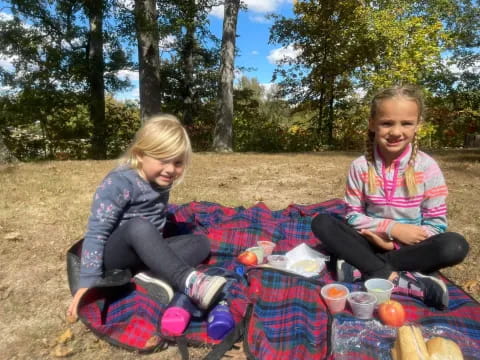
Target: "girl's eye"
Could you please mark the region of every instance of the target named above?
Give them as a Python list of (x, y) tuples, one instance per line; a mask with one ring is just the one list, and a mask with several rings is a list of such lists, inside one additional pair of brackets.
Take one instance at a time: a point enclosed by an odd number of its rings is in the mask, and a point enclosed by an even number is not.
[(175, 166), (178, 167), (182, 167), (184, 163), (182, 162), (184, 161), (177, 161), (176, 163), (175, 161)]

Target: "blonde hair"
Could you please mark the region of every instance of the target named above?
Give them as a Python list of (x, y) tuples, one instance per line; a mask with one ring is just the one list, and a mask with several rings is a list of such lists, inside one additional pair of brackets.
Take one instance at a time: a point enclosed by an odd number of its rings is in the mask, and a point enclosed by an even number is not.
[[(192, 153), (191, 143), (188, 135), (178, 118), (170, 114), (161, 114), (150, 117), (136, 133), (134, 139), (125, 153), (119, 160), (120, 165), (127, 165), (134, 169), (140, 170), (141, 166), (138, 160), (138, 156), (144, 155), (158, 159), (163, 159), (167, 160), (182, 156), (185, 166), (185, 170), (189, 165)], [(185, 171), (177, 178), (173, 184), (178, 184), (183, 180)]]
[[(413, 101), (417, 104), (418, 112), (418, 117), (417, 121), (419, 125), (423, 119), (425, 108), (421, 91), (417, 87), (410, 85), (400, 86), (385, 89), (377, 93), (372, 99), (370, 111), (370, 121), (374, 120), (378, 113), (379, 107), (382, 101), (396, 97)], [(374, 143), (375, 133), (369, 129), (368, 131), (366, 142), (366, 151), (365, 155), (368, 163), (368, 189), (369, 193), (374, 193), (377, 187), (375, 170), (374, 165)], [(409, 197), (417, 194), (417, 190), (414, 167), (416, 158), (418, 151), (418, 139), (415, 133), (412, 143), (412, 150), (408, 165), (405, 171), (405, 180)]]

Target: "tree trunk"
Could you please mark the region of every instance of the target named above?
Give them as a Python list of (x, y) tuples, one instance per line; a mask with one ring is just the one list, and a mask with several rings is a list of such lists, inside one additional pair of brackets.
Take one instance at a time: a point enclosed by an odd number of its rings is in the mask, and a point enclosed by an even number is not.
[(103, 33), (103, 19), (104, 1), (90, 0), (85, 1), (86, 12), (89, 19), (90, 30), (89, 35), (88, 61), (89, 69), (90, 101), (90, 117), (94, 127), (94, 131), (92, 141), (92, 155), (94, 159), (105, 159), (107, 154), (106, 137), (105, 104), (104, 81)]
[(18, 160), (10, 151), (6, 146), (3, 139), (3, 136), (0, 135), (0, 164), (14, 163), (19, 161)]
[(188, 5), (185, 12), (186, 22), (186, 30), (185, 39), (183, 43), (182, 54), (183, 68), (184, 76), (182, 93), (183, 101), (183, 122), (185, 125), (189, 125), (193, 124), (193, 114), (194, 92), (193, 84), (194, 64), (195, 31), (196, 26), (195, 23), (195, 18), (197, 10), (195, 0), (188, 0)]
[(184, 69), (184, 83), (183, 96), (184, 110), (183, 123), (190, 126), (193, 122), (193, 98), (194, 94), (193, 83), (193, 73), (194, 71), (193, 56), (195, 40), (194, 34), (195, 30), (194, 22), (195, 18), (195, 4), (193, 3), (189, 9), (192, 9), (193, 14), (189, 14), (188, 24), (186, 31), (183, 53)]
[(479, 148), (480, 146), (480, 134), (467, 134), (465, 137), (464, 143), (464, 147), (467, 148)]
[(216, 151), (232, 151), (233, 103), (234, 56), (235, 56), (236, 31), (238, 15), (240, 4), (240, 0), (226, 0), (225, 5), (223, 27), (219, 89), (218, 94), (216, 120), (216, 125), (214, 133), (213, 148)]
[(148, 117), (161, 112), (161, 85), (160, 70), (159, 41), (159, 33), (157, 21), (156, 0), (135, 0), (135, 22), (138, 45), (139, 71), (140, 103), (142, 124)]

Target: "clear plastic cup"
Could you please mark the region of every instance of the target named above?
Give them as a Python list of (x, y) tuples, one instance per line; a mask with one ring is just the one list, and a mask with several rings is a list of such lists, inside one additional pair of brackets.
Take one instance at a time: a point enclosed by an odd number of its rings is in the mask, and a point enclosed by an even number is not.
[(390, 299), (391, 295), (394, 285), (391, 281), (385, 279), (377, 278), (373, 278), (365, 281), (364, 285), (367, 291), (368, 292), (373, 294), (377, 299), (376, 306)]
[(348, 288), (340, 284), (334, 283), (323, 286), (321, 290), (321, 294), (325, 301), (330, 312), (333, 313), (337, 313), (342, 311), (345, 309), (346, 301), (349, 292)]
[(377, 303), (377, 298), (372, 294), (367, 292), (361, 291), (357, 291), (349, 294), (347, 300), (352, 310), (353, 314), (356, 318), (363, 319), (368, 319), (372, 318), (375, 307), (376, 301)]
[(287, 266), (288, 260), (286, 256), (284, 255), (268, 255), (267, 258), (268, 263), (272, 266), (278, 268), (286, 268)]
[(267, 257), (272, 254), (273, 249), (275, 248), (276, 244), (270, 241), (267, 241), (263, 240), (261, 241), (257, 241), (257, 244), (258, 246), (263, 248), (264, 252), (264, 256)]
[(263, 263), (264, 255), (264, 251), (262, 247), (258, 246), (256, 247), (251, 247), (246, 249), (246, 251), (250, 251), (254, 253), (257, 257), (257, 262), (258, 264), (262, 264)]

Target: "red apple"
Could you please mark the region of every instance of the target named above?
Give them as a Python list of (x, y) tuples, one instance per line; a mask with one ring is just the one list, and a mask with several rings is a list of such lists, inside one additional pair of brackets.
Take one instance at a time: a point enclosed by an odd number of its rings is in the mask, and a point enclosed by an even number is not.
[(256, 265), (258, 261), (257, 258), (256, 254), (250, 251), (244, 251), (238, 255), (237, 260), (241, 263), (248, 266), (252, 265)]
[(403, 325), (405, 321), (405, 311), (401, 303), (393, 300), (389, 300), (380, 304), (378, 308), (378, 313), (381, 320), (384, 324), (392, 326), (399, 327)]

